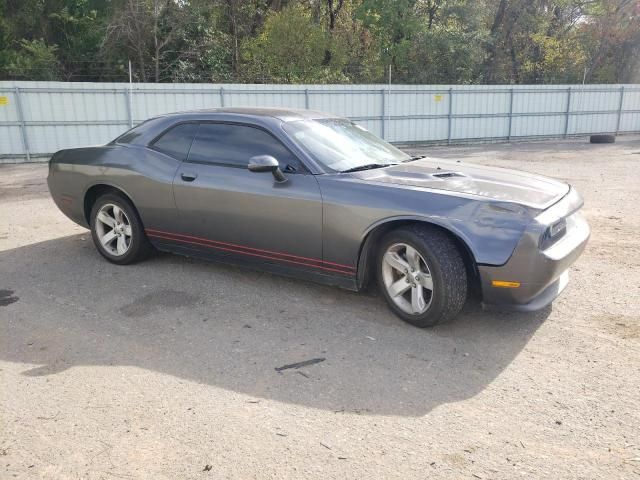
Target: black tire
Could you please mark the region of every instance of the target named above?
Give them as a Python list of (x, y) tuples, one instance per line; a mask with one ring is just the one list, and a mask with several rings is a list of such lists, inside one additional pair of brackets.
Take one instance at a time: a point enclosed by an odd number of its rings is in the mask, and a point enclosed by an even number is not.
[[(142, 223), (136, 210), (132, 203), (125, 196), (115, 193), (109, 193), (99, 197), (95, 202), (92, 208), (90, 216), (90, 223), (92, 238), (95, 246), (99, 253), (110, 262), (121, 265), (131, 264), (142, 260), (146, 258), (153, 252), (153, 248), (147, 238)], [(103, 208), (101, 207), (111, 204), (121, 208), (128, 220), (131, 228), (130, 244), (125, 254), (119, 255), (115, 255), (106, 250), (106, 249), (99, 240), (96, 225), (98, 212)]]
[[(395, 230), (385, 235), (380, 242), (376, 259), (376, 266), (378, 285), (385, 299), (393, 312), (404, 321), (421, 328), (433, 326), (450, 320), (457, 316), (464, 306), (467, 296), (467, 274), (463, 258), (454, 242), (447, 233), (436, 227), (425, 225), (413, 225)], [(420, 314), (409, 314), (396, 305), (389, 294), (383, 280), (383, 257), (388, 248), (397, 243), (403, 243), (415, 248), (422, 257), (430, 271), (433, 284), (431, 302), (426, 311)]]
[(615, 143), (615, 135), (607, 134), (600, 134), (596, 135), (591, 135), (590, 138), (590, 143), (595, 144)]

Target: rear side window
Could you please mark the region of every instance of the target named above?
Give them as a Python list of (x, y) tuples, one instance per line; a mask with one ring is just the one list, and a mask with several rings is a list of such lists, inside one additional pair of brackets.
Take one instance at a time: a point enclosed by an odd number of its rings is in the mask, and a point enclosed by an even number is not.
[(198, 124), (194, 123), (188, 123), (175, 126), (165, 133), (153, 143), (152, 148), (168, 155), (181, 161), (185, 161), (188, 155), (195, 135), (198, 130)]
[(155, 119), (148, 119), (127, 131), (123, 134), (111, 142), (113, 143), (124, 144), (128, 144), (130, 143), (144, 133), (145, 129), (144, 128), (148, 122)]
[(296, 157), (277, 139), (263, 130), (249, 126), (230, 124), (202, 123), (190, 151), (188, 158), (190, 162), (231, 166), (246, 168), (251, 157), (259, 155), (270, 155), (276, 158), (280, 163), (282, 168), (289, 167), (300, 171), (300, 165)]

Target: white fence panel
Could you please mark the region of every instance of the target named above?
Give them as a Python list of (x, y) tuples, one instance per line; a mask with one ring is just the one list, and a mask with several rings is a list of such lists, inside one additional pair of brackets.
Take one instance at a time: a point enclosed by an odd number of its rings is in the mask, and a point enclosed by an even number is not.
[[(0, 131), (0, 157), (12, 158), (14, 155), (19, 158), (24, 150), (21, 135), (21, 126), (5, 125)], [(0, 163), (2, 163), (1, 159)]]
[(493, 141), (546, 137), (563, 137), (596, 133), (625, 133), (640, 132), (640, 85), (517, 85), (512, 86), (444, 85), (251, 85), (229, 84), (149, 84), (27, 82), (0, 81), (0, 163), (43, 160), (59, 149), (91, 144), (105, 144), (133, 125), (150, 117), (170, 112), (220, 107), (249, 106), (302, 108), (326, 111), (352, 119), (371, 131), (390, 141), (399, 143)]

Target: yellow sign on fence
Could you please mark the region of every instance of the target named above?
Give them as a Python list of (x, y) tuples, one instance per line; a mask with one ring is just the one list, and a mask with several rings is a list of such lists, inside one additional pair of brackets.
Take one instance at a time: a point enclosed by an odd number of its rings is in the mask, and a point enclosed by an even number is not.
[(0, 106), (3, 106), (8, 104), (9, 103), (8, 98), (7, 96), (0, 96)]

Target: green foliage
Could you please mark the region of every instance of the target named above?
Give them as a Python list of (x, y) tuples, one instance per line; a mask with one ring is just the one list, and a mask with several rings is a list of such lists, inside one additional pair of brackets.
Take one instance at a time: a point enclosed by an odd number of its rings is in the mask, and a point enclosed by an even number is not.
[(105, 22), (98, 14), (98, 10), (93, 9), (87, 0), (68, 0), (62, 9), (49, 14), (49, 24), (51, 41), (58, 45), (59, 58), (66, 75), (86, 76), (90, 78), (94, 73), (92, 66), (93, 62), (102, 42)]
[(295, 4), (269, 14), (260, 33), (254, 38), (246, 42), (243, 58), (247, 67), (248, 80), (262, 82), (305, 83), (346, 83), (358, 81), (371, 81), (380, 77), (384, 72), (373, 37), (363, 26), (361, 22), (349, 15), (344, 15), (335, 22), (333, 30), (329, 31), (328, 25), (317, 21), (313, 16), (311, 11), (299, 4)]
[(7, 70), (11, 76), (24, 79), (35, 80), (59, 80), (61, 76), (60, 73), (60, 66), (56, 55), (57, 47), (48, 45), (41, 39), (34, 40), (21, 40), (17, 49), (9, 54), (7, 60)]
[(345, 12), (338, 20), (333, 30), (329, 36), (331, 56), (331, 64), (333, 68), (341, 71), (345, 83), (376, 83), (385, 76), (385, 65), (383, 61), (378, 39), (364, 26), (363, 22), (354, 16)]
[(206, 30), (191, 37), (187, 37), (181, 47), (181, 54), (172, 55), (171, 66), (168, 70), (171, 82), (178, 82), (195, 83), (205, 81), (215, 83), (228, 82), (233, 81), (232, 65), (230, 61), (231, 55), (230, 41), (227, 34), (211, 29)]
[(0, 78), (102, 81), (127, 81), (130, 61), (135, 81), (184, 82), (384, 83), (391, 65), (393, 83), (538, 83), (631, 82), (640, 81), (640, 9), (629, 0), (111, 0), (0, 0)]
[(364, 0), (357, 11), (357, 15), (364, 25), (373, 35), (380, 50), (381, 60), (384, 66), (391, 65), (397, 82), (408, 83), (414, 71), (410, 61), (412, 54), (412, 43), (415, 36), (425, 29), (416, 10), (416, 0), (399, 0), (391, 2), (384, 0)]
[(412, 48), (408, 58), (409, 71), (407, 75), (413, 76), (417, 83), (447, 84), (451, 78), (456, 78), (458, 83), (466, 84), (474, 82), (478, 77), (478, 59), (482, 57), (482, 52), (480, 36), (475, 32), (466, 32), (439, 26), (418, 34), (412, 43)]
[(250, 75), (265, 82), (293, 83), (331, 77), (330, 67), (324, 67), (323, 62), (326, 48), (329, 48), (329, 38), (320, 26), (312, 21), (311, 12), (299, 5), (294, 5), (277, 12), (273, 12), (269, 14), (259, 35), (247, 42), (243, 58), (251, 67)]
[(544, 83), (576, 83), (582, 80), (587, 58), (587, 54), (574, 36), (564, 37), (553, 37), (540, 33), (531, 34), (532, 46), (540, 53), (536, 56), (524, 60), (522, 67), (524, 77), (541, 77)]
[(455, 78), (457, 83), (466, 84), (476, 82), (480, 74), (480, 60), (484, 56), (483, 45), (486, 41), (486, 32), (482, 27), (480, 14), (475, 4), (466, 2), (442, 2), (437, 12), (438, 16), (433, 21), (430, 28), (422, 29), (413, 37), (407, 63), (408, 67), (407, 82), (414, 78), (416, 83), (449, 84), (451, 78)]

